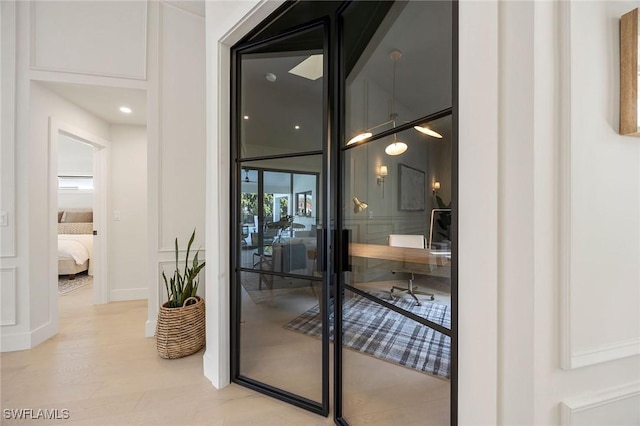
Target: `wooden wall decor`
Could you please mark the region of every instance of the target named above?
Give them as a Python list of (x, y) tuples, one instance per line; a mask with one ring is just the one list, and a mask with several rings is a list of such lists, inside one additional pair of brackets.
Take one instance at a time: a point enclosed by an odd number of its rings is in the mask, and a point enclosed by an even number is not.
[(638, 30), (639, 9), (637, 8), (621, 16), (620, 22), (620, 122), (619, 133), (623, 135), (640, 136), (640, 125), (638, 118), (638, 62), (639, 56), (638, 52), (639, 44), (638, 39), (639, 35)]

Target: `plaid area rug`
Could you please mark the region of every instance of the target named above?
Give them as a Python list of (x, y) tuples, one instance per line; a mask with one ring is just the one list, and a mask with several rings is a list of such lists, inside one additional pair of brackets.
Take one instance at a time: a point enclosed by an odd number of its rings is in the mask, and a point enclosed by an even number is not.
[[(344, 337), (344, 345), (353, 350), (371, 355), (384, 360), (446, 379), (450, 378), (451, 341), (449, 337), (358, 295), (355, 295), (344, 303), (343, 311)], [(404, 298), (391, 302), (399, 307), (448, 328), (452, 327), (449, 306), (433, 303), (425, 303), (421, 306), (416, 306), (411, 298)], [(321, 337), (321, 321), (318, 304), (283, 326), (287, 329), (319, 338)], [(333, 341), (333, 312), (330, 316), (330, 333)]]
[(77, 274), (75, 279), (69, 280), (67, 276), (59, 276), (58, 287), (58, 295), (65, 295), (73, 291), (85, 286), (92, 284), (93, 280), (93, 276), (90, 276), (85, 273)]

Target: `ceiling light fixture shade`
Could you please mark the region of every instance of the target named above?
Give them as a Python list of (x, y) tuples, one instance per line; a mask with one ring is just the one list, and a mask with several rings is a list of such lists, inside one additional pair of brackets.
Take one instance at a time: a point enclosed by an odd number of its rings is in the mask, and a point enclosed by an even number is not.
[(390, 144), (385, 148), (385, 152), (387, 155), (394, 156), (399, 155), (403, 153), (407, 150), (408, 146), (404, 143), (396, 140)]
[(351, 145), (367, 139), (371, 137), (373, 133), (369, 132), (364, 132), (355, 136), (348, 141), (346, 145)]
[(365, 210), (368, 206), (369, 205), (365, 202), (361, 201), (356, 197), (354, 196), (352, 200), (354, 204), (354, 213), (359, 213)]
[(428, 127), (424, 126), (414, 126), (414, 129), (422, 133), (435, 138), (442, 139), (443, 137), (442, 135), (437, 132), (436, 132)]

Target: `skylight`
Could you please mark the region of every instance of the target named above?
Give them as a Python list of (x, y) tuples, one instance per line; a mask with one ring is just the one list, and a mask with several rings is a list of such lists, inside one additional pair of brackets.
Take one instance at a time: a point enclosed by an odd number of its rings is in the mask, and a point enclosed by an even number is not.
[(323, 54), (318, 54), (314, 55), (311, 55), (289, 71), (289, 73), (314, 81), (318, 79), (323, 76)]

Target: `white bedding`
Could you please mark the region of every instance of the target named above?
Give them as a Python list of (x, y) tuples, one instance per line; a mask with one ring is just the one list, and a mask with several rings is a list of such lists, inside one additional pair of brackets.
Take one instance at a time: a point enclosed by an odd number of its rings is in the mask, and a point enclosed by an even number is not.
[(93, 235), (89, 234), (58, 234), (58, 256), (61, 258), (73, 258), (77, 265), (81, 265), (92, 258), (93, 240)]

